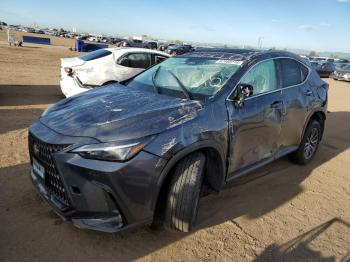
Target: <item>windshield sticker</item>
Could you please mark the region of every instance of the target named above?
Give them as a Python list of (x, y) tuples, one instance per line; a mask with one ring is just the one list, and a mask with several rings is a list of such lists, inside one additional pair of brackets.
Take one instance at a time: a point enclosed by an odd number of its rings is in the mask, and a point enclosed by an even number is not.
[(242, 65), (243, 63), (243, 61), (228, 60), (226, 59), (219, 59), (221, 60), (217, 60), (216, 63), (225, 64), (229, 64)]

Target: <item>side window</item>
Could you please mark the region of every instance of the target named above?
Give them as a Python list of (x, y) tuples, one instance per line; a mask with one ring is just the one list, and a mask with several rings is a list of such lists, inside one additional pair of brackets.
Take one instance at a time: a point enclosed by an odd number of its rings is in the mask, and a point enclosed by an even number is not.
[(136, 53), (128, 55), (128, 58), (130, 67), (135, 68), (144, 68), (144, 69), (148, 68), (151, 64), (150, 54), (144, 53)]
[(255, 95), (275, 90), (277, 87), (276, 73), (276, 69), (274, 60), (269, 60), (260, 63), (254, 66), (253, 67), (248, 73), (243, 76), (240, 82), (240, 83), (245, 84), (249, 84), (253, 86), (253, 95)]
[(122, 59), (119, 63), (120, 65), (133, 68), (141, 68), (145, 69), (149, 67), (151, 64), (150, 54), (146, 53), (133, 53), (128, 55), (127, 55), (124, 57)]
[(298, 62), (292, 59), (286, 58), (282, 58), (284, 59), (279, 59), (280, 68), (281, 72), (281, 82), (282, 88), (300, 84), (301, 83), (305, 80), (308, 74), (308, 70), (305, 66)]
[(155, 55), (155, 64), (157, 64), (165, 60), (166, 59), (168, 58), (163, 56), (157, 55)]

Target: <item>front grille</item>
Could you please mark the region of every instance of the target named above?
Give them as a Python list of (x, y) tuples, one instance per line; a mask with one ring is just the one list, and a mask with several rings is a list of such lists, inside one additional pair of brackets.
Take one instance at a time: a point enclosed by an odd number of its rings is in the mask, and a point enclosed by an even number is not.
[(61, 177), (58, 172), (55, 166), (53, 159), (52, 154), (62, 150), (70, 145), (65, 145), (49, 144), (41, 141), (29, 133), (28, 140), (30, 156), (36, 158), (45, 169), (45, 186), (47, 189), (49, 191), (64, 204), (68, 206), (69, 204), (68, 196)]

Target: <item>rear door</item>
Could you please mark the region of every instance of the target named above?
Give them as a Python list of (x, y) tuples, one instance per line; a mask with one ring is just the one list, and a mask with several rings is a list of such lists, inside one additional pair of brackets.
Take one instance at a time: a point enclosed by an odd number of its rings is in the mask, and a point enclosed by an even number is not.
[(117, 60), (117, 67), (116, 72), (118, 75), (118, 81), (123, 81), (132, 77), (148, 68), (152, 65), (152, 58), (150, 53), (128, 53), (123, 56)]
[(281, 58), (277, 60), (280, 78), (281, 79), (280, 83), (282, 90), (282, 94), (285, 111), (282, 121), (282, 130), (280, 140), (281, 148), (281, 152), (283, 155), (284, 150), (293, 149), (292, 147), (298, 146), (303, 131), (304, 125), (314, 99), (312, 88), (306, 80), (309, 74), (309, 69), (298, 61), (290, 58)]
[(230, 146), (230, 155), (228, 172), (229, 174), (229, 179), (237, 176), (237, 172), (274, 156), (279, 147), (279, 139), (281, 131), (281, 117), (283, 106), (281, 91), (278, 87), (278, 81), (276, 68), (274, 60), (270, 59), (259, 63), (253, 66), (241, 79), (240, 83), (249, 84), (253, 86), (254, 90), (252, 96), (246, 99), (242, 108), (235, 107), (233, 101), (227, 101), (227, 106), (229, 114)]

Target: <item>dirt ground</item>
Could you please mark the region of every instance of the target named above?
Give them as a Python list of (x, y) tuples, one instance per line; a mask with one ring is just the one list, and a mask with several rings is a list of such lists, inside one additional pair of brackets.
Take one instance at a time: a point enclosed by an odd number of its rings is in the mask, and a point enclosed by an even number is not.
[(162, 229), (143, 228), (132, 232), (120, 234), (109, 234), (77, 229), (73, 227), (71, 223), (62, 221), (37, 194), (29, 179), (29, 162), (27, 150), (27, 127), (38, 118), (47, 106), (63, 98), (58, 87), (59, 73), (59, 58), (77, 55), (67, 49), (72, 40), (57, 38), (54, 43), (66, 46), (25, 46), (21, 48), (8, 47), (5, 42), (5, 32), (0, 33), (0, 261), (127, 261), (131, 260), (150, 261), (211, 261), (215, 260), (224, 261), (350, 261), (350, 83), (325, 80), (330, 83), (329, 98), (329, 111), (324, 138), (312, 163), (307, 166), (294, 165), (284, 158), (250, 175), (246, 180), (223, 191), (216, 195), (210, 195), (201, 199), (197, 229), (190, 234), (170, 233)]

